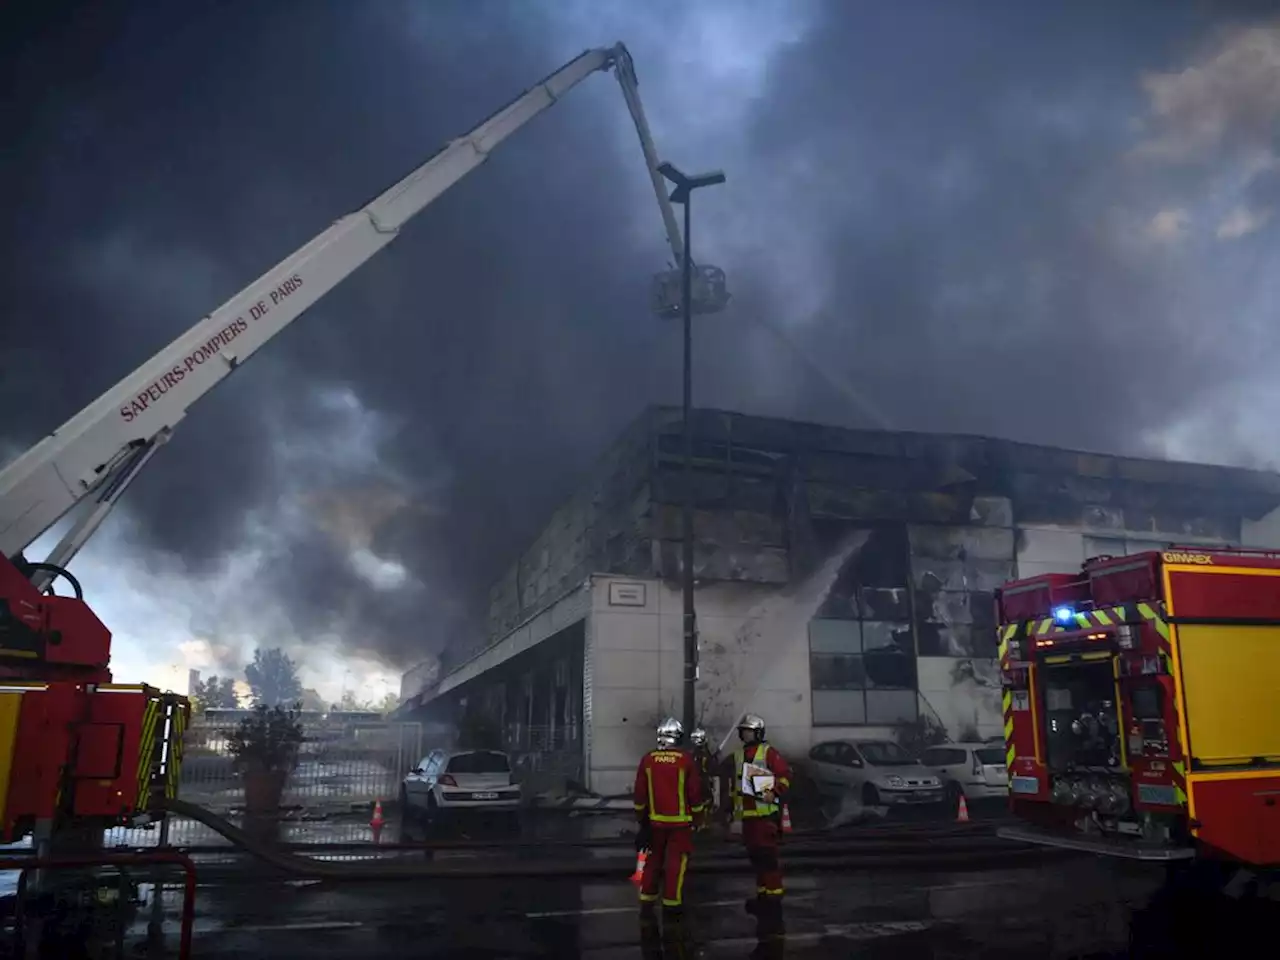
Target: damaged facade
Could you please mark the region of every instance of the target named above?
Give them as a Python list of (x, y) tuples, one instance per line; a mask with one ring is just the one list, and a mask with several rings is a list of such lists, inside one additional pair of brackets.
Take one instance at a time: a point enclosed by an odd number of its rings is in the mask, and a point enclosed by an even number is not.
[[(714, 739), (721, 740), (746, 708), (765, 716), (778, 747), (799, 755), (816, 740), (851, 734), (883, 736), (925, 717), (956, 738), (1001, 733), (992, 592), (1012, 577), (1076, 570), (1087, 557), (1131, 553), (1171, 544), (1280, 546), (1280, 476), (1269, 473), (1087, 454), (985, 438), (861, 431), (704, 410), (695, 412), (695, 566), (700, 650), (699, 709)], [(481, 706), (522, 764), (606, 794), (625, 790), (659, 716), (677, 711), (681, 696), (680, 507), (684, 486), (679, 410), (655, 407), (630, 426), (585, 484), (491, 591), (488, 634), (469, 649), (449, 650), (436, 683), (417, 695), (413, 705), (438, 717)]]

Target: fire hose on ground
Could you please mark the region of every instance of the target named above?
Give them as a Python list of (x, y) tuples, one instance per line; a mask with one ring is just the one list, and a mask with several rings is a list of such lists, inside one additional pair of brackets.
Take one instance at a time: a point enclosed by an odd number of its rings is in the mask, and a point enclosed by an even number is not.
[[(614, 837), (526, 840), (508, 839), (431, 839), (391, 842), (367, 841), (298, 842), (282, 841), (275, 844), (276, 849), (301, 850), (329, 854), (372, 852), (376, 853), (499, 851), (537, 849), (566, 851), (631, 847), (632, 835), (621, 833)], [(832, 845), (857, 841), (860, 849), (867, 843), (912, 842), (944, 842), (969, 838), (994, 838), (996, 823), (934, 824), (881, 825), (829, 830), (804, 830), (782, 836), (782, 846), (789, 852), (801, 852), (809, 847), (819, 845), (819, 850), (828, 850)], [(226, 850), (225, 846), (181, 844), (181, 849), (191, 854), (215, 854)]]
[[(334, 862), (301, 855), (255, 839), (223, 817), (189, 802), (175, 799), (166, 801), (166, 812), (200, 822), (236, 847), (278, 872), (295, 879), (347, 881), (384, 881), (402, 879), (490, 879), (499, 878), (522, 879), (615, 879), (629, 875), (635, 865), (633, 856), (589, 859), (577, 861), (551, 860), (445, 862), (393, 860)], [(1047, 859), (1071, 856), (1070, 852), (1032, 846), (986, 837), (964, 842), (939, 843), (935, 838), (922, 838), (925, 842), (864, 841), (826, 844), (821, 848), (788, 850), (787, 869), (797, 872), (869, 870), (922, 870), (1003, 868), (1042, 863)], [(699, 858), (699, 871), (711, 874), (749, 873), (753, 869), (741, 851), (721, 854), (707, 853)]]

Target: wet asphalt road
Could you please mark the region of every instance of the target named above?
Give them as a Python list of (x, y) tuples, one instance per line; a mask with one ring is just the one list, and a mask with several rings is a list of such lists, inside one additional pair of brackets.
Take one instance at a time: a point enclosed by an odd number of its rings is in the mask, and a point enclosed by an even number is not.
[(203, 958), (363, 958), (567, 958), (716, 957), (873, 958), (1062, 958), (1120, 954), (1126, 946), (1129, 912), (1145, 903), (1160, 878), (1156, 874), (1090, 859), (1059, 862), (1051, 868), (962, 873), (872, 874), (863, 872), (789, 878), (784, 938), (758, 942), (755, 922), (741, 906), (752, 888), (747, 877), (692, 879), (682, 950), (643, 951), (634, 889), (627, 883), (453, 881), (408, 881), (378, 885), (215, 888), (201, 891), (196, 956)]
[[(445, 958), (591, 958), (753, 957), (770, 958), (997, 958), (1075, 958), (1125, 955), (1131, 913), (1145, 905), (1163, 877), (1157, 869), (1084, 857), (1034, 868), (957, 872), (854, 872), (788, 876), (784, 937), (759, 938), (755, 920), (744, 911), (743, 902), (754, 889), (748, 876), (698, 877), (695, 858), (687, 891), (688, 908), (678, 950), (643, 943), (635, 890), (623, 876), (614, 881), (540, 880), (415, 880), (337, 885), (267, 880), (249, 864), (220, 878), (205, 864), (197, 907), (195, 957), (210, 960), (306, 960)], [(537, 817), (526, 834), (527, 848), (437, 854), (442, 858), (484, 859), (545, 854), (542, 841), (624, 836), (632, 830), (625, 817)], [(176, 911), (169, 909), (166, 926), (171, 950), (176, 944)], [(145, 932), (145, 917), (137, 918), (129, 940)], [(578, 849), (577, 858), (595, 853)]]

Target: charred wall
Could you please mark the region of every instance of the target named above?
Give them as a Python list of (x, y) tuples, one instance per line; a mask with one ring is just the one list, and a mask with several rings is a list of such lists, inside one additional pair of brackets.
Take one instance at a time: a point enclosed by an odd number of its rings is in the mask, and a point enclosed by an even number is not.
[(467, 653), (501, 638), (596, 572), (610, 571), (632, 575), (652, 575), (649, 483), (651, 466), (650, 429), (645, 417), (631, 425), (593, 468), (580, 489), (553, 514), (547, 527), (490, 590), (487, 638), (480, 638)]
[[(696, 411), (694, 421), (695, 570), (700, 580), (735, 579), (769, 583), (790, 582), (813, 568), (824, 528), (897, 522), (913, 528), (914, 555), (928, 559), (939, 584), (919, 582), (920, 588), (946, 594), (956, 592), (958, 583), (981, 585), (979, 592), (1008, 574), (1017, 555), (1020, 533), (999, 532), (1039, 526), (1148, 535), (1153, 539), (1197, 538), (1239, 543), (1242, 519), (1259, 519), (1280, 504), (1280, 476), (1256, 471), (1105, 456), (976, 437), (859, 431), (713, 411)], [(675, 579), (680, 572), (680, 506), (685, 489), (679, 411), (662, 408), (648, 412), (652, 455), (651, 510), (655, 575)], [(963, 544), (957, 534), (929, 533), (925, 527), (976, 529)]]
[(982, 657), (990, 655), (990, 591), (1013, 573), (1029, 529), (1046, 528), (1138, 534), (1172, 542), (1184, 537), (1239, 542), (1242, 519), (1257, 519), (1280, 503), (1280, 477), (1262, 472), (1111, 457), (976, 437), (854, 430), (709, 410), (694, 410), (693, 471), (686, 480), (679, 409), (651, 408), (633, 423), (542, 533), (491, 590), (488, 636), (474, 646), (496, 641), (594, 572), (675, 580), (680, 576), (681, 502), (688, 487), (695, 505), (695, 573), (700, 582), (733, 581), (783, 587), (809, 574), (846, 530), (896, 527), (907, 565), (902, 583), (873, 589), (909, 590), (913, 646), (919, 656)]

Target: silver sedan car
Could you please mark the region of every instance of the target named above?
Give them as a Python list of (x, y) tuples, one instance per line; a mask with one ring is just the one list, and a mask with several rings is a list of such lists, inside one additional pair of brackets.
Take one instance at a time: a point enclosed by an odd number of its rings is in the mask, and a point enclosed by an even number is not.
[(439, 828), (469, 820), (487, 820), (518, 829), (521, 789), (513, 780), (509, 759), (504, 752), (489, 750), (468, 750), (454, 751), (436, 750), (423, 759), (404, 779), (400, 793), (402, 808), (407, 816), (419, 820), (429, 828)]
[(842, 799), (851, 796), (867, 807), (892, 807), (912, 805), (940, 805), (944, 799), (943, 785), (939, 777), (910, 756), (894, 741), (840, 741), (819, 742), (809, 753), (814, 778), (823, 797)]

